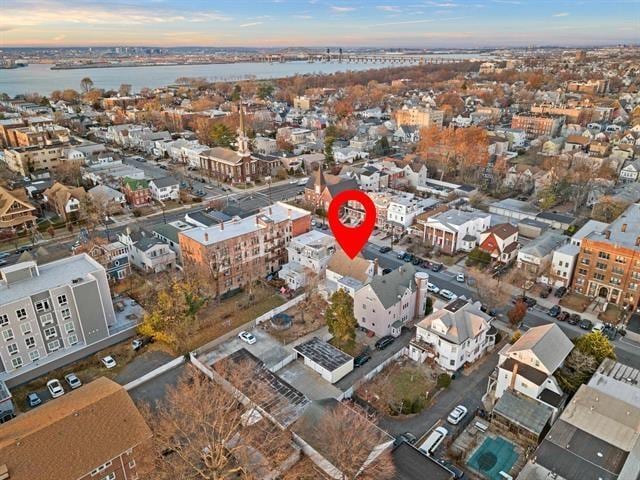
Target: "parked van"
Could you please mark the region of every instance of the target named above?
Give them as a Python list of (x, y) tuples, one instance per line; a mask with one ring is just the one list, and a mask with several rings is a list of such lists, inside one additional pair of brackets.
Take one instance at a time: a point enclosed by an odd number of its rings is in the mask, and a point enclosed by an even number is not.
[(448, 434), (447, 428), (442, 427), (437, 427), (427, 438), (419, 448), (419, 450), (428, 455), (432, 455)]

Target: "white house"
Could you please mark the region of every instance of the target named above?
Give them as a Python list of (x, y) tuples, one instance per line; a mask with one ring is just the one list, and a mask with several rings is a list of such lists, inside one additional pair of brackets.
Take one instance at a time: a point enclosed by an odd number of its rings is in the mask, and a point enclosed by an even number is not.
[(152, 198), (156, 201), (176, 200), (179, 198), (180, 190), (179, 182), (175, 179), (169, 176), (150, 180), (149, 185)]
[(430, 244), (440, 248), (442, 252), (449, 254), (453, 254), (460, 250), (468, 252), (474, 249), (480, 240), (480, 235), (490, 227), (491, 215), (485, 212), (473, 210), (474, 211), (467, 211), (452, 209), (428, 218), (425, 224), (425, 241)]
[(364, 258), (360, 254), (351, 260), (342, 249), (338, 249), (332, 256), (327, 265), (325, 273), (326, 278), (322, 289), (329, 295), (340, 289), (344, 289), (350, 296), (354, 297), (356, 291), (371, 280), (378, 270), (376, 262)]
[(428, 170), (425, 164), (417, 162), (412, 162), (412, 163), (405, 165), (403, 169), (404, 173), (404, 177), (407, 181), (409, 185), (415, 188), (420, 187), (425, 187), (427, 184)]
[(146, 273), (156, 273), (169, 270), (175, 268), (177, 256), (175, 252), (171, 250), (169, 246), (151, 233), (144, 230), (133, 231), (128, 228), (118, 236), (118, 240), (127, 246), (129, 259), (129, 263), (140, 270)]
[(426, 199), (421, 199), (413, 194), (395, 195), (388, 204), (387, 213), (387, 223), (395, 227), (402, 233), (413, 224), (415, 217), (425, 210)]
[(564, 394), (553, 374), (562, 366), (574, 346), (572, 342), (554, 322), (529, 329), (525, 334), (512, 345), (508, 344), (500, 351), (498, 364), (495, 375), (491, 376), (489, 382), (489, 391), (494, 390), (494, 398), (499, 399), (508, 389), (549, 405), (555, 409), (560, 405)]
[(311, 231), (293, 238), (287, 247), (288, 257), (288, 261), (282, 268), (279, 273), (279, 278), (285, 280), (289, 288), (294, 290), (306, 286), (310, 275), (314, 274), (320, 277), (324, 276), (325, 269), (335, 250), (336, 246), (336, 242), (333, 236), (312, 229)]
[(436, 310), (416, 325), (416, 335), (409, 345), (409, 355), (414, 361), (423, 362), (428, 358), (433, 358), (443, 368), (450, 371), (456, 371), (468, 363), (472, 363), (479, 359), (487, 350), (495, 345), (497, 330), (490, 325), (491, 317), (481, 311), (479, 302), (472, 304), (462, 298), (453, 301), (440, 310)]
[(627, 183), (634, 182), (638, 181), (638, 177), (640, 176), (640, 160), (634, 160), (623, 167), (620, 171), (619, 175), (619, 179), (621, 183)]
[(554, 251), (562, 245), (567, 242), (568, 238), (563, 234), (551, 231), (547, 231), (519, 250), (517, 258), (517, 268), (522, 270), (527, 273), (535, 276), (544, 274), (551, 261)]
[(578, 255), (580, 251), (580, 247), (572, 243), (568, 243), (555, 250), (553, 253), (551, 265), (550, 276), (552, 278), (554, 286), (558, 287), (561, 286), (567, 287), (571, 284), (576, 263)]

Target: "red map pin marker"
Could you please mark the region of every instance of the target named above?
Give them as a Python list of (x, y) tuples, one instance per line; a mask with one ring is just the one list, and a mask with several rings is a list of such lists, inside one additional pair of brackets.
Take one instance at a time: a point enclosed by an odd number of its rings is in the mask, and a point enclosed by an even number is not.
[[(352, 259), (358, 254), (367, 242), (373, 230), (376, 220), (376, 210), (375, 205), (367, 194), (359, 190), (345, 190), (338, 194), (330, 203), (328, 213), (328, 218), (330, 227), (337, 241), (347, 255)], [(344, 225), (340, 219), (340, 212), (342, 205), (350, 201), (357, 201), (363, 206), (365, 213), (364, 221), (359, 225), (355, 227), (349, 227)]]

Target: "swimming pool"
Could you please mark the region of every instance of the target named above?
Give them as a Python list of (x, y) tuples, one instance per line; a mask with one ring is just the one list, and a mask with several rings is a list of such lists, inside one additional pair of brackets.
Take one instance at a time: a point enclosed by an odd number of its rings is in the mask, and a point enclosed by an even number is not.
[(467, 463), (468, 466), (485, 477), (490, 480), (503, 480), (499, 473), (502, 471), (508, 474), (518, 457), (514, 445), (502, 437), (487, 437), (477, 450), (473, 454)]

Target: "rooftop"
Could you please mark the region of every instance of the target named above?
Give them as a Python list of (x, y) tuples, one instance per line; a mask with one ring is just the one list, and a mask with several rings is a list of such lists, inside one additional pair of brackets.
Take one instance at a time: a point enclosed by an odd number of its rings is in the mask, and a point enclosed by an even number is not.
[(294, 350), (310, 360), (318, 364), (329, 371), (334, 371), (346, 363), (352, 360), (352, 357), (330, 344), (316, 337), (314, 337), (307, 341), (294, 347)]
[(512, 345), (507, 349), (505, 353), (510, 356), (516, 352), (531, 350), (547, 370), (552, 373), (561, 365), (574, 347), (573, 343), (560, 328), (557, 324), (553, 323), (530, 328)]
[(399, 267), (386, 275), (378, 275), (374, 276), (369, 285), (384, 307), (386, 309), (397, 303), (400, 295), (404, 294), (407, 289), (415, 291), (416, 287), (415, 276), (416, 271), (412, 264), (406, 264)]
[(586, 236), (590, 240), (599, 241), (609, 243), (636, 250), (640, 250), (640, 244), (637, 242), (640, 237), (640, 204), (632, 204), (613, 222), (604, 231), (600, 232), (595, 231)]
[(523, 428), (539, 436), (543, 431), (553, 414), (553, 409), (550, 407), (528, 397), (513, 393), (507, 389), (494, 407), (493, 412), (497, 413)]
[(536, 216), (540, 213), (539, 209), (528, 202), (515, 199), (511, 198), (508, 198), (492, 203), (489, 208), (498, 208)]

